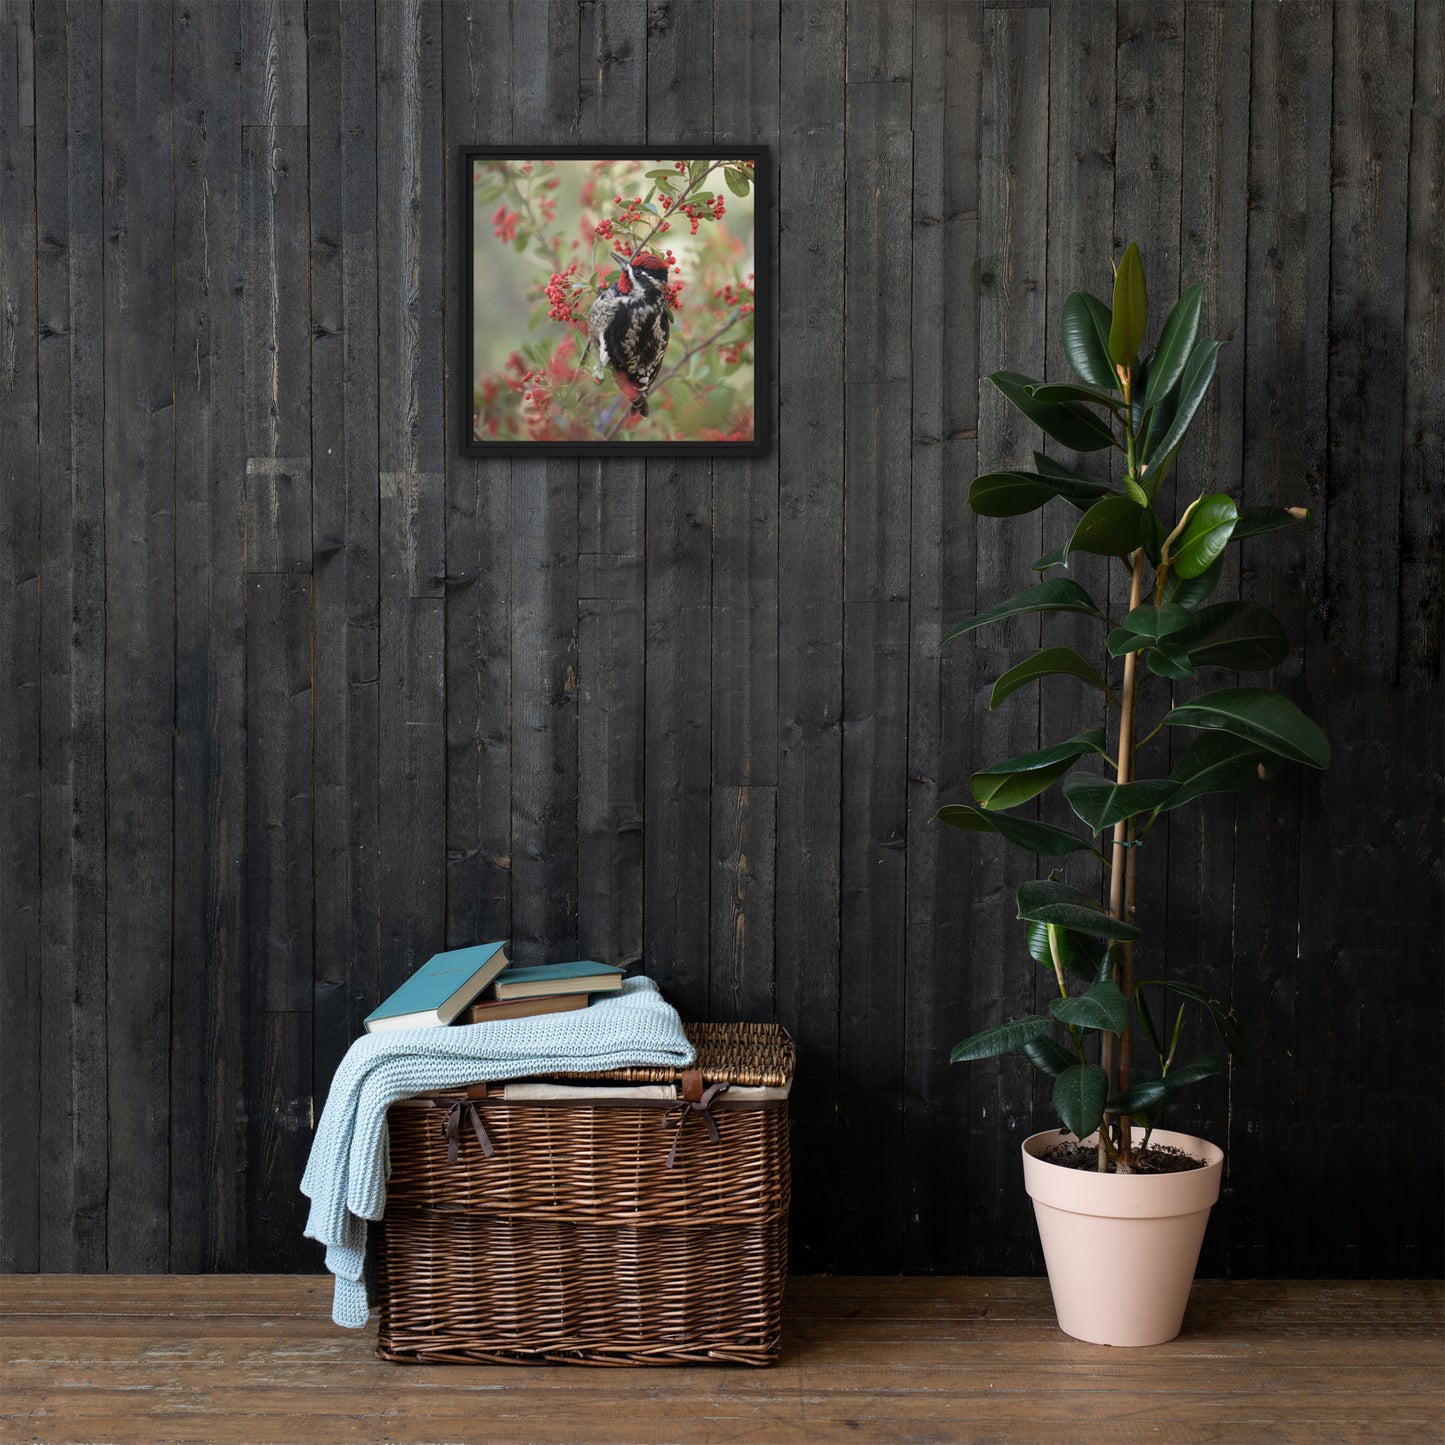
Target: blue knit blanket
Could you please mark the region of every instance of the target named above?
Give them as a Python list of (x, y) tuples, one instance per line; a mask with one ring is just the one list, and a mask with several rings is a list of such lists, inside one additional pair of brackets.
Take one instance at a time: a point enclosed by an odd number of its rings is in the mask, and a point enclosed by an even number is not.
[(464, 1026), (388, 1031), (364, 1036), (353, 1043), (337, 1070), (319, 1124), (300, 1188), (312, 1202), (304, 1234), (327, 1245), (326, 1266), (335, 1277), (333, 1321), (357, 1329), (367, 1324), (369, 1303), (365, 1282), (367, 1222), (383, 1217), (390, 1163), (386, 1113), (392, 1103), (419, 1093), (474, 1082), (512, 1079), (541, 1074), (603, 1071), (641, 1065), (687, 1067), (695, 1057), (677, 1013), (648, 978), (625, 979), (621, 992), (581, 1010)]

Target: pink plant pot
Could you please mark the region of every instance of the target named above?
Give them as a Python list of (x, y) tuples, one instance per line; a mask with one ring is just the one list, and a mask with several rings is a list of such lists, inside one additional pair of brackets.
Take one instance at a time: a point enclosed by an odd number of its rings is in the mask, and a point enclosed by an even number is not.
[[(1204, 1168), (1173, 1174), (1141, 1176), (1091, 1173), (1047, 1163), (1040, 1157), (1048, 1148), (1074, 1137), (1052, 1130), (1030, 1136), (1022, 1145), (1025, 1185), (1033, 1203), (1059, 1325), (1066, 1334), (1088, 1342), (1120, 1346), (1143, 1346), (1164, 1343), (1179, 1334), (1210, 1210), (1219, 1196), (1224, 1154), (1215, 1144), (1185, 1134), (1154, 1130), (1150, 1143), (1171, 1145), (1208, 1162)], [(1141, 1144), (1144, 1130), (1134, 1128), (1134, 1141)]]

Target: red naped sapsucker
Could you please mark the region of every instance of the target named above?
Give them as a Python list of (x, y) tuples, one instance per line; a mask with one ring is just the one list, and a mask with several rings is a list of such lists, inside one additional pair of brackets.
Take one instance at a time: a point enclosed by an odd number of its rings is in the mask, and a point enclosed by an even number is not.
[(599, 356), (595, 376), (600, 381), (604, 368), (611, 368), (620, 389), (628, 398), (633, 410), (648, 416), (648, 393), (658, 374), (669, 342), (670, 324), (667, 291), (668, 266), (664, 259), (649, 251), (630, 258), (611, 251), (621, 270), (617, 280), (598, 295), (588, 314), (588, 351), (595, 347)]

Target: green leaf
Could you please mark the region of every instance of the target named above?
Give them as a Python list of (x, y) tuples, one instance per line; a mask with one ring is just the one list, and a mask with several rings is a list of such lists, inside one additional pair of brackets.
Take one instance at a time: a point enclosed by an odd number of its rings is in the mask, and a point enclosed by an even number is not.
[(1288, 509), (1270, 506), (1262, 506), (1240, 510), (1233, 535), (1235, 541), (1311, 521), (1311, 515), (1306, 508), (1304, 517), (1297, 517)]
[(959, 636), (989, 623), (1032, 613), (1051, 611), (1081, 613), (1103, 619), (1103, 615), (1086, 591), (1071, 579), (1053, 579), (1037, 585), (953, 627), (942, 639), (941, 646)]
[(1017, 888), (1018, 917), (1023, 920), (1055, 924), (1075, 932), (1091, 936), (1122, 940), (1133, 940), (1142, 937), (1142, 929), (1113, 917), (1090, 895), (1061, 883), (1050, 879), (1026, 881)]
[(1129, 1018), (1129, 1004), (1124, 995), (1112, 981), (1105, 980), (1095, 983), (1086, 994), (1051, 1000), (1050, 1011), (1059, 1022), (1073, 1027), (1106, 1031), (1119, 1035), (1127, 1025)]
[(1222, 1062), (1216, 1054), (1204, 1054), (1193, 1060), (1170, 1071), (1164, 1081), (1170, 1092), (1180, 1089), (1201, 1081), (1206, 1078), (1216, 1076), (1221, 1072)]
[(971, 776), (969, 786), (980, 805), (992, 811), (1016, 807), (1041, 793), (1072, 766), (1077, 758), (1088, 752), (1102, 752), (1104, 740), (1103, 729), (1094, 729), (1059, 744), (996, 764)]
[(1042, 1016), (1030, 1015), (986, 1029), (955, 1045), (950, 1055), (950, 1062), (956, 1063), (993, 1057), (1019, 1049), (1046, 1033), (1051, 1026), (1050, 1020)]
[(1202, 608), (1191, 616), (1190, 625), (1173, 639), (1196, 667), (1211, 666), (1240, 670), (1266, 670), (1279, 665), (1288, 655), (1288, 641), (1281, 624), (1266, 608), (1251, 602), (1233, 601)]
[(966, 831), (994, 833), (1036, 854), (1044, 856), (1060, 856), (1091, 848), (1089, 841), (1061, 828), (1028, 819), (1014, 818), (1007, 814), (988, 812), (970, 805), (950, 804), (939, 809), (935, 816), (939, 821)]
[(1141, 524), (1145, 509), (1126, 496), (1110, 495), (1093, 504), (1076, 525), (1067, 545), (1067, 552), (1081, 551), (1093, 554), (1126, 558), (1140, 545)]
[(1215, 374), (1220, 342), (1206, 338), (1195, 343), (1181, 378), (1174, 413), (1168, 429), (1155, 447), (1148, 448), (1146, 455), (1152, 466), (1163, 466), (1166, 457), (1180, 445)]
[(1148, 507), (1150, 499), (1147, 493), (1131, 475), (1124, 478), (1125, 494), (1128, 498), (1141, 508)]
[(1228, 543), (1237, 521), (1237, 512), (1234, 501), (1227, 494), (1217, 493), (1203, 498), (1190, 515), (1183, 533), (1176, 543), (1171, 561), (1173, 568), (1186, 578), (1198, 576), (1219, 557)]
[(705, 159), (694, 159), (689, 164), (689, 178), (691, 182), (695, 183), (701, 180), (707, 173), (711, 162)]
[(1291, 701), (1263, 688), (1228, 688), (1205, 694), (1173, 709), (1164, 719), (1167, 724), (1228, 732), (1278, 755), (1322, 770), (1329, 766), (1330, 746), (1322, 730)]
[(1001, 370), (988, 378), (1006, 398), (1014, 406), (1053, 439), (1074, 450), (1084, 452), (1099, 450), (1116, 444), (1114, 433), (1108, 424), (1083, 406), (1050, 404), (1036, 401), (1025, 388), (1039, 383), (1021, 374)]
[(1136, 990), (1148, 986), (1158, 986), (1205, 1006), (1209, 1012), (1217, 1032), (1231, 1055), (1243, 1062), (1247, 1062), (1249, 1054), (1248, 1046), (1232, 1009), (1226, 1010), (1221, 1002), (1212, 998), (1207, 991), (1198, 986), (1167, 979), (1154, 979), (1135, 983)]
[(1152, 1015), (1146, 1003), (1146, 997), (1142, 989), (1136, 988), (1133, 992), (1133, 999), (1139, 1019), (1147, 1040), (1156, 1052), (1163, 1055), (1163, 1048)]
[(1150, 603), (1144, 603), (1130, 612), (1119, 630), (1133, 634), (1150, 643), (1188, 628), (1194, 619), (1193, 614), (1176, 604), (1162, 604), (1157, 607)]
[[(1054, 927), (1058, 947), (1060, 964), (1066, 972), (1091, 984), (1100, 977), (1101, 960), (1107, 960), (1107, 946), (1104, 941), (1086, 936), (1073, 934), (1068, 929)], [(1044, 923), (1029, 923), (1027, 945), (1031, 958), (1053, 973), (1054, 963), (1049, 941), (1049, 925)]]
[(1149, 562), (1156, 567), (1160, 564), (1164, 535), (1163, 528), (1158, 515), (1148, 503), (1150, 495), (1141, 489), (1145, 498), (1143, 514), (1140, 527), (1140, 541)]
[(1223, 563), (1221, 558), (1196, 577), (1185, 578), (1172, 569), (1167, 575), (1161, 601), (1189, 608), (1195, 608), (1212, 594), (1222, 575)]
[(1032, 570), (1039, 571), (1047, 571), (1053, 567), (1067, 564), (1067, 543), (1064, 543), (1037, 559), (1031, 566)]
[(1068, 647), (1058, 646), (1044, 649), (1008, 670), (996, 680), (989, 703), (990, 710), (996, 708), (1006, 699), (1021, 688), (1046, 676), (1065, 675), (1083, 680), (1107, 695), (1109, 690), (1105, 680), (1087, 660)]
[(1077, 1063), (1075, 1056), (1063, 1048), (1049, 1036), (1041, 1036), (1023, 1046), (1023, 1053), (1033, 1067), (1042, 1073), (1056, 1077)]
[(1110, 359), (1108, 342), (1111, 323), (1109, 309), (1102, 301), (1088, 293), (1076, 292), (1067, 297), (1062, 310), (1061, 337), (1065, 357), (1078, 375), (1094, 386), (1117, 391), (1120, 383)]
[(1120, 366), (1131, 367), (1140, 350), (1147, 328), (1147, 294), (1141, 258), (1136, 243), (1130, 243), (1119, 263), (1115, 277), (1109, 345), (1109, 354), (1113, 362)]
[(1181, 377), (1198, 335), (1203, 287), (1195, 284), (1187, 290), (1173, 308), (1161, 332), (1150, 366), (1148, 381), (1144, 396), (1145, 408), (1151, 407), (1172, 390)]
[(1043, 383), (1030, 386), (1028, 390), (1035, 400), (1043, 403), (1062, 404), (1074, 403), (1103, 406), (1113, 412), (1117, 409), (1122, 412), (1122, 403), (1118, 397), (1098, 388), (1069, 383)]
[(1064, 782), (1063, 793), (1074, 813), (1096, 834), (1120, 821), (1145, 812), (1156, 812), (1175, 790), (1176, 785), (1168, 779), (1144, 779), (1121, 784), (1084, 773), (1074, 773)]
[(1107, 1091), (1107, 1076), (1099, 1065), (1076, 1065), (1057, 1075), (1053, 1092), (1053, 1104), (1065, 1126), (1079, 1139), (1086, 1138), (1098, 1128), (1102, 1118)]
[(1107, 484), (1089, 480), (1081, 482), (1071, 478), (1060, 478), (1016, 471), (983, 473), (970, 485), (968, 504), (979, 515), (1001, 517), (1021, 515), (1034, 511), (1055, 497), (1061, 497), (1082, 510), (1087, 508), (1095, 498), (1112, 493)]
[(1195, 675), (1196, 669), (1188, 654), (1176, 640), (1172, 638), (1154, 645), (1146, 655), (1150, 673), (1172, 680), (1186, 679)]
[(745, 174), (728, 166), (724, 171), (724, 179), (728, 187), (735, 195), (745, 198), (749, 195), (749, 183)]
[(1104, 1111), (1110, 1114), (1136, 1114), (1152, 1108), (1164, 1100), (1169, 1092), (1163, 1079), (1147, 1079), (1138, 1082), (1108, 1099)]
[(1171, 772), (1175, 790), (1159, 810), (1172, 810), (1203, 795), (1241, 790), (1260, 781), (1259, 770), (1269, 757), (1251, 743), (1226, 733), (1208, 732), (1193, 740)]

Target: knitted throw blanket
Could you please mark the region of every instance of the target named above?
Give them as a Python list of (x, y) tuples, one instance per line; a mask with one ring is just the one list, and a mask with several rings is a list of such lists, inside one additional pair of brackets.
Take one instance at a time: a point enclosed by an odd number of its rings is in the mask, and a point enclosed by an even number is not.
[(622, 991), (582, 1010), (463, 1026), (389, 1031), (364, 1036), (353, 1043), (336, 1072), (317, 1130), (300, 1189), (312, 1202), (304, 1234), (327, 1245), (326, 1266), (335, 1277), (333, 1320), (340, 1325), (358, 1329), (367, 1323), (369, 1303), (365, 1282), (367, 1221), (382, 1218), (390, 1169), (386, 1112), (393, 1102), (419, 1093), (474, 1082), (503, 1080), (556, 1072), (594, 1072), (641, 1065), (687, 1067), (695, 1056), (676, 1012), (647, 977), (634, 977), (623, 982)]

